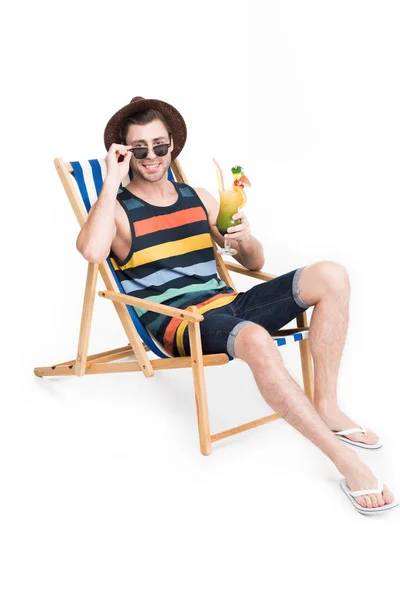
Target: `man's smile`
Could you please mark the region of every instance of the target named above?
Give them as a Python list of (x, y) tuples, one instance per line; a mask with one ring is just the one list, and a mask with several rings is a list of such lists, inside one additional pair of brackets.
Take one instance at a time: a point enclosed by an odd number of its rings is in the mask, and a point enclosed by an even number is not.
[(156, 162), (158, 163), (150, 163), (146, 164), (142, 163), (142, 165), (146, 170), (151, 171), (156, 171), (161, 164), (161, 162)]

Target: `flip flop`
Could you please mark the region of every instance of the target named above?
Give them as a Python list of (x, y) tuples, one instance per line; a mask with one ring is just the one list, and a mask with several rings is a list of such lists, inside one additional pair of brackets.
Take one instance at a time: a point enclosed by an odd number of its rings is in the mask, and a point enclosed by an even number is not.
[(343, 430), (338, 432), (334, 431), (332, 432), (336, 435), (344, 442), (348, 444), (367, 449), (372, 450), (378, 449), (382, 447), (382, 443), (380, 441), (375, 444), (367, 444), (363, 442), (358, 442), (351, 440), (345, 436), (346, 434), (357, 433), (362, 433), (366, 434), (368, 432), (364, 427), (360, 426), (359, 427)]
[(354, 497), (365, 495), (374, 494), (378, 494), (382, 493), (383, 487), (382, 481), (378, 480), (376, 489), (370, 489), (355, 491), (351, 491), (348, 487), (344, 478), (340, 482), (340, 486), (352, 503), (359, 513), (367, 515), (369, 514), (380, 513), (392, 509), (399, 505), (399, 501), (395, 499), (392, 502), (392, 503), (381, 506), (369, 508), (365, 508), (358, 504), (354, 499)]

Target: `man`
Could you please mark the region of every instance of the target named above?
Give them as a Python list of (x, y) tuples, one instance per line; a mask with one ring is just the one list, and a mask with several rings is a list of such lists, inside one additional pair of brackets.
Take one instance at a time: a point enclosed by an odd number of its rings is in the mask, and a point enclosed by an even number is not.
[[(109, 120), (104, 133), (107, 173), (100, 195), (77, 239), (77, 248), (87, 261), (99, 264), (110, 256), (125, 292), (146, 299), (184, 308), (193, 304), (201, 309), (204, 319), (200, 324), (203, 353), (225, 352), (246, 362), (251, 369), (262, 396), (274, 410), (321, 449), (333, 462), (345, 479), (341, 485), (358, 510), (366, 512), (378, 511), (398, 505), (386, 485), (382, 486), (350, 445), (370, 449), (382, 446), (374, 432), (361, 428), (338, 408), (336, 393), (338, 370), (347, 331), (350, 288), (349, 280), (345, 267), (330, 261), (317, 262), (261, 283), (244, 293), (237, 293), (220, 280), (217, 274), (211, 238), (222, 248), (225, 241), (215, 226), (220, 204), (204, 189), (169, 181), (167, 177), (170, 163), (179, 155), (186, 141), (186, 125), (179, 111), (165, 102), (135, 97)], [(313, 358), (315, 379), (314, 406), (285, 369), (280, 353), (271, 335), (310, 306), (314, 306), (309, 333), (310, 350)], [(190, 354), (187, 324), (177, 319), (138, 309), (137, 313), (144, 324), (173, 356)], [(250, 224), (241, 210), (232, 218), (241, 220), (241, 224), (229, 228), (227, 235), (237, 252), (235, 259), (249, 270), (262, 270), (264, 259), (262, 244), (251, 235)], [(118, 189), (131, 167), (134, 177), (124, 188)]]

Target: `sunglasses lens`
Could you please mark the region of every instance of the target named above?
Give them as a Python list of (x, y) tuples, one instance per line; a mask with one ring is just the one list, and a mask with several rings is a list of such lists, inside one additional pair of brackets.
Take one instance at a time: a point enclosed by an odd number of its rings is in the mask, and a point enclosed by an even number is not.
[(146, 148), (134, 148), (133, 151), (133, 153), (136, 159), (143, 159), (147, 156), (148, 152), (148, 149)]
[(158, 157), (164, 156), (167, 154), (169, 146), (169, 144), (161, 144), (159, 145), (154, 147), (154, 152)]

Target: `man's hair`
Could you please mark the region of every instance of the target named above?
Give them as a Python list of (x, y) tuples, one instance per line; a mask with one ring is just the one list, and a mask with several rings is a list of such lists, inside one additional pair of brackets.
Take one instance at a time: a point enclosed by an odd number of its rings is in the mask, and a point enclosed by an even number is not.
[(120, 133), (120, 137), (121, 143), (126, 144), (126, 136), (128, 129), (131, 124), (145, 125), (157, 119), (158, 119), (163, 123), (166, 128), (168, 133), (171, 134), (171, 129), (167, 121), (161, 112), (155, 109), (148, 109), (143, 111), (138, 112), (131, 116), (126, 118), (121, 124)]

